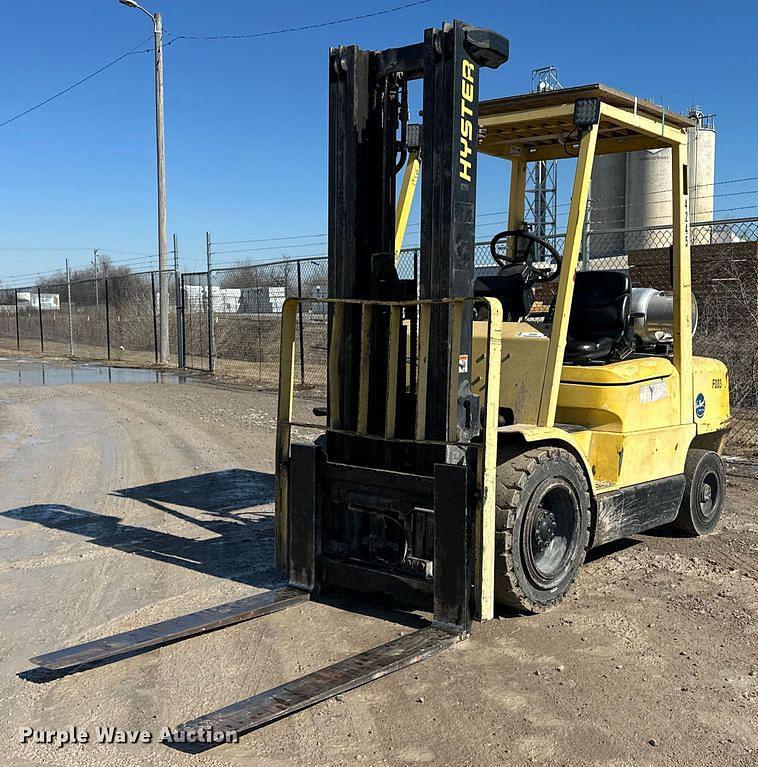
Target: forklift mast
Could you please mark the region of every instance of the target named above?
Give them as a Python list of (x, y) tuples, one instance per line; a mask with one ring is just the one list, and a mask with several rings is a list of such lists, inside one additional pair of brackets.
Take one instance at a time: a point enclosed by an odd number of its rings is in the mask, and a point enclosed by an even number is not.
[[(423, 43), (377, 51), (364, 51), (353, 45), (330, 50), (329, 219), (329, 297), (336, 299), (408, 300), (416, 298), (416, 282), (421, 300), (471, 297), (473, 293), (479, 66), (496, 67), (508, 59), (508, 41), (500, 35), (456, 21), (439, 29), (426, 29)], [(405, 153), (403, 120), (407, 118), (407, 83), (423, 78), (421, 241), (418, 279), (400, 280), (394, 268), (396, 204), (396, 177)], [(449, 386), (454, 385), (464, 390), (469, 371), (462, 372), (459, 382), (450, 382), (449, 312), (437, 311), (430, 334), (427, 434), (441, 440), (445, 430)], [(356, 308), (344, 315), (340, 331), (344, 350), (339, 361), (338, 380), (329, 380), (330, 395), (338, 398), (340, 406), (329, 425), (344, 430), (356, 425), (361, 339), (354, 337)], [(371, 381), (380, 381), (388, 361), (380, 353), (372, 354)], [(371, 418), (379, 422), (384, 415), (380, 398), (372, 398)], [(470, 329), (458, 353), (470, 354)], [(376, 342), (382, 329), (373, 327)]]
[[(508, 40), (495, 33), (456, 21), (439, 29), (426, 29), (422, 43), (378, 51), (364, 51), (353, 45), (329, 51), (329, 298), (329, 350), (340, 349), (329, 367), (326, 454), (331, 471), (310, 484), (323, 488), (324, 496), (312, 504), (296, 506), (290, 496), (289, 525), (298, 527), (297, 517), (324, 503), (318, 546), (325, 556), (319, 578), (311, 571), (311, 581), (351, 581), (361, 588), (400, 595), (430, 586), (432, 569), (435, 621), (468, 630), (472, 576), (471, 535), (476, 450), (463, 446), (480, 433), (479, 398), (471, 393), (472, 302), (449, 303), (473, 297), (479, 67), (497, 67), (508, 59)], [(402, 280), (396, 270), (396, 178), (407, 158), (408, 82), (423, 80), (421, 243), (417, 274)], [(426, 573), (425, 583), (355, 568), (359, 538), (387, 538), (385, 527), (395, 528), (405, 524), (405, 539), (417, 542), (409, 559)], [(386, 488), (406, 480), (415, 486), (401, 515)], [(348, 493), (344, 475), (336, 477), (336, 467), (352, 467), (348, 480), (364, 492)], [(299, 569), (292, 557), (301, 543), (290, 530), (289, 570)], [(290, 469), (293, 489), (298, 485), (294, 454)], [(316, 570), (317, 552), (308, 554), (308, 570)], [(423, 375), (414, 355), (423, 358)], [(348, 503), (331, 503), (348, 495)]]

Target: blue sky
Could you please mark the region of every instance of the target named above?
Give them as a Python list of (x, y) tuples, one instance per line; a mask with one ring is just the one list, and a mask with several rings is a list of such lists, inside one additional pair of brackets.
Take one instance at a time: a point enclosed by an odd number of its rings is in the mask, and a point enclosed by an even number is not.
[[(186, 267), (201, 265), (206, 228), (220, 241), (322, 233), (326, 227), (327, 50), (331, 44), (354, 43), (370, 49), (417, 42), (424, 28), (455, 17), (497, 30), (511, 39), (511, 62), (482, 78), (482, 98), (528, 91), (532, 67), (555, 64), (565, 86), (600, 81), (682, 110), (694, 100), (718, 118), (717, 180), (758, 175), (754, 126), (758, 120), (758, 105), (753, 96), (758, 66), (755, 50), (758, 15), (754, 2), (637, 2), (631, 5), (591, 0), (575, 3), (543, 1), (544, 15), (537, 16), (538, 4), (500, 0), (436, 0), (401, 12), (306, 32), (238, 41), (179, 41), (165, 51), (169, 229), (178, 233)], [(90, 248), (99, 247), (121, 260), (155, 252), (155, 193), (152, 55), (132, 55), (80, 88), (0, 130), (0, 277), (55, 269), (67, 255), (75, 265), (87, 262)], [(5, 33), (0, 55), (0, 122), (66, 86), (139, 43), (151, 32), (148, 18), (111, 0), (26, 0), (22, 3), (3, 3), (1, 17)], [(162, 11), (168, 36), (255, 32), (318, 22), (401, 5), (402, 0), (371, 0), (271, 3), (223, 0), (145, 0), (148, 8)], [(479, 212), (504, 209), (504, 168), (492, 161), (482, 164)], [(324, 251), (315, 238), (312, 246), (218, 256), (220, 262), (244, 257), (272, 259)], [(758, 194), (716, 199), (716, 208), (758, 204)], [(729, 191), (757, 189), (754, 182)]]

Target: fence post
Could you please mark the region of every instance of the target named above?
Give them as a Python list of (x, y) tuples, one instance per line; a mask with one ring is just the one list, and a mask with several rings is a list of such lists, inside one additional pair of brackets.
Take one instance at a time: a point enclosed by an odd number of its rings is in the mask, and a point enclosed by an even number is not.
[(67, 290), (68, 312), (69, 349), (69, 356), (73, 358), (74, 354), (73, 325), (71, 295), (71, 291), (70, 272), (68, 258), (65, 262), (66, 266), (66, 278)]
[(39, 329), (40, 333), (40, 342), (41, 352), (44, 353), (44, 336), (42, 314), (41, 294), (41, 290), (39, 286), (37, 286), (38, 306)]
[(95, 279), (95, 291), (96, 307), (99, 307), (99, 297), (98, 274), (98, 250), (96, 247), (93, 251), (94, 281)]
[(181, 353), (182, 369), (186, 368), (186, 340), (185, 329), (186, 315), (184, 302), (185, 290), (185, 278), (184, 274), (180, 274), (180, 289), (182, 298), (181, 311), (181, 323), (182, 327), (181, 346)]
[(298, 306), (299, 322), (299, 331), (300, 335), (299, 342), (300, 364), (300, 372), (301, 386), (304, 386), (305, 382), (304, 347), (304, 322), (303, 318), (302, 289), (301, 262), (299, 259), (296, 263), (297, 269), (297, 292), (300, 302)]
[(178, 239), (175, 233), (173, 238), (175, 289), (176, 319), (177, 352), (178, 368), (185, 369), (184, 346), (184, 326), (183, 303), (183, 292), (182, 285), (180, 281), (178, 249)]
[(153, 324), (154, 346), (154, 355), (155, 363), (157, 366), (159, 360), (158, 353), (158, 338), (157, 319), (156, 304), (155, 281), (155, 273), (151, 271), (151, 290), (152, 304)]
[(214, 372), (215, 345), (214, 336), (213, 309), (212, 282), (212, 250), (211, 233), (206, 231), (207, 282), (207, 303), (208, 325), (208, 364), (209, 372)]
[(105, 314), (106, 326), (106, 337), (107, 359), (111, 361), (111, 343), (110, 320), (109, 308), (110, 310), (108, 278), (104, 277)]
[(20, 331), (19, 322), (18, 299), (18, 290), (14, 288), (15, 313), (16, 329), (17, 345), (17, 349), (20, 350)]
[(263, 382), (262, 365), (262, 338), (261, 325), (262, 319), (261, 315), (262, 295), (262, 289), (259, 282), (258, 275), (258, 267), (252, 266), (253, 271), (255, 288), (256, 304), (256, 323), (258, 346), (258, 381)]

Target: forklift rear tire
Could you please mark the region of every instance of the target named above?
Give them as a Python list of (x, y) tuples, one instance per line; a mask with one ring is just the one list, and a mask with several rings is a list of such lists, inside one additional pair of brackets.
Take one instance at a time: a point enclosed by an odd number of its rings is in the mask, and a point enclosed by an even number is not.
[(523, 612), (540, 613), (558, 604), (569, 591), (584, 560), (589, 540), (590, 514), (590, 497), (585, 473), (575, 457), (567, 450), (551, 445), (504, 457), (497, 470), (495, 600), (501, 606)]
[(690, 449), (687, 454), (684, 471), (686, 480), (684, 495), (677, 518), (673, 524), (676, 529), (693, 536), (703, 536), (712, 533), (718, 524), (724, 504), (726, 484), (726, 476), (723, 462), (719, 455), (712, 451), (700, 449)]

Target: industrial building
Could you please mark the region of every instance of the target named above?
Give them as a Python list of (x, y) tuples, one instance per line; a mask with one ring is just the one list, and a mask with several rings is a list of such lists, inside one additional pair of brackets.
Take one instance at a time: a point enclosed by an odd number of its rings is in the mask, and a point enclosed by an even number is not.
[(31, 308), (40, 309), (43, 311), (58, 311), (60, 308), (60, 294), (54, 293), (39, 293), (35, 291), (16, 291), (16, 303), (19, 308)]

